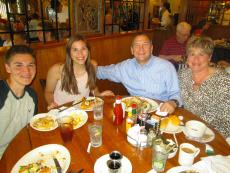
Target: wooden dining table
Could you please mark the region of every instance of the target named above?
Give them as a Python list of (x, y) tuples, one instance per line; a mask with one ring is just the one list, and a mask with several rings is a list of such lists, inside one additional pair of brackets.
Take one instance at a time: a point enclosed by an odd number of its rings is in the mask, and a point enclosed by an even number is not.
[[(94, 165), (97, 159), (104, 155), (116, 150), (120, 152), (129, 159), (132, 165), (132, 173), (145, 173), (152, 169), (152, 148), (149, 147), (141, 149), (132, 145), (127, 141), (127, 137), (125, 125), (125, 121), (120, 125), (114, 125), (112, 120), (113, 114), (113, 104), (115, 100), (114, 97), (104, 97), (104, 113), (103, 120), (99, 120), (103, 127), (102, 140), (102, 146), (95, 148), (92, 147), (90, 153), (87, 153), (87, 148), (89, 143), (88, 124), (94, 122), (93, 114), (92, 110), (88, 112), (88, 120), (85, 125), (75, 130), (74, 131), (74, 136), (71, 143), (67, 144), (64, 144), (60, 135), (60, 128), (47, 132), (43, 132), (35, 130), (28, 125), (21, 130), (11, 142), (5, 152), (0, 162), (0, 172), (4, 173), (8, 173), (20, 158), (28, 152), (37, 147), (48, 144), (60, 144), (65, 146), (69, 150), (71, 157), (71, 161), (68, 171), (73, 170), (76, 172), (81, 169), (85, 169), (83, 172), (91, 173), (94, 172)], [(230, 147), (223, 137), (214, 129), (207, 124), (208, 127), (212, 129), (215, 134), (215, 139), (208, 143), (208, 144), (212, 146), (216, 155), (230, 155)], [(200, 148), (200, 154), (195, 158), (195, 162), (199, 161), (202, 157), (206, 157), (205, 148), (205, 144), (187, 139), (183, 133), (183, 132), (176, 134), (178, 144), (185, 143), (190, 143)], [(173, 114), (184, 117), (183, 122), (193, 119), (202, 121), (199, 117), (182, 108), (177, 108)], [(178, 151), (176, 156), (166, 161), (165, 172), (171, 168), (179, 165), (178, 162)], [(173, 135), (163, 133), (164, 137), (173, 139)]]

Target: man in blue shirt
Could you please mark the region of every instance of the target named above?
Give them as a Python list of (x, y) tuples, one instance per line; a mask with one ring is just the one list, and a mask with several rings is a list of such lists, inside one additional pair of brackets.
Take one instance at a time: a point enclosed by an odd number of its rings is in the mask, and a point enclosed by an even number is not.
[(133, 41), (131, 47), (131, 51), (135, 58), (128, 59), (121, 62), (117, 64), (113, 64), (108, 66), (98, 66), (97, 71), (97, 79), (107, 79), (118, 83), (122, 83), (130, 94), (134, 96), (140, 96), (159, 100), (164, 101), (164, 104), (162, 105), (160, 110), (170, 113), (174, 112), (175, 108), (181, 103), (178, 80), (176, 71), (173, 65), (169, 62), (160, 58), (156, 57), (152, 55), (153, 46), (149, 38), (146, 34), (142, 33), (136, 36)]

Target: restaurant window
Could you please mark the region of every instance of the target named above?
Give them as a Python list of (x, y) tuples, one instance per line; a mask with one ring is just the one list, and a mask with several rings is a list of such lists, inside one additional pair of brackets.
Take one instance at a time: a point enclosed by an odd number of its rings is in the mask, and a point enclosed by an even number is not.
[(69, 37), (71, 33), (70, 22), (70, 0), (0, 0), (0, 11), (1, 17), (0, 24), (0, 28), (1, 46), (10, 46), (15, 44), (32, 43), (40, 42), (57, 41), (61, 39)]
[(136, 31), (144, 29), (144, 18), (145, 0), (106, 0), (105, 3), (104, 9), (105, 13), (104, 24), (105, 22), (104, 29), (105, 34), (118, 33), (130, 31)]
[(218, 0), (213, 0), (211, 4), (210, 5), (208, 16), (208, 19), (211, 20), (215, 20), (217, 24), (218, 23), (222, 25), (226, 25), (224, 26), (230, 25), (230, 1), (228, 0), (216, 1)]

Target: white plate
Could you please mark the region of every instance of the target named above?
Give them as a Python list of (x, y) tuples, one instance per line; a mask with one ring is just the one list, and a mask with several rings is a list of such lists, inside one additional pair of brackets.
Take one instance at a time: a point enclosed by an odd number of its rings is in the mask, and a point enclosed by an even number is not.
[(78, 120), (78, 118), (80, 118), (80, 122), (76, 125), (74, 125), (74, 129), (80, 128), (81, 127), (86, 123), (88, 119), (88, 115), (85, 111), (81, 110), (77, 110), (74, 108), (70, 108), (66, 110), (60, 113), (59, 112), (59, 117), (64, 116), (71, 116), (75, 119), (73, 120)]
[(181, 173), (183, 171), (190, 170), (197, 171), (199, 173), (213, 173), (213, 171), (210, 171), (208, 167), (206, 166), (208, 165), (203, 162), (205, 161), (201, 161), (197, 162), (191, 166), (180, 166), (174, 167), (168, 170), (166, 173)]
[[(94, 104), (90, 105), (90, 107), (86, 109), (81, 108), (81, 104), (83, 103), (81, 103), (74, 106), (74, 107), (78, 109), (80, 109), (86, 111), (92, 111), (93, 109)], [(104, 100), (100, 99), (102, 98), (96, 97), (95, 96), (96, 102), (101, 102)], [(94, 97), (87, 97), (86, 100), (94, 100)], [(74, 104), (74, 103), (73, 102), (73, 104)]]
[[(47, 113), (40, 113), (42, 114), (38, 114), (33, 117), (30, 121), (30, 126), (34, 129), (40, 131), (50, 131), (56, 129), (58, 127), (58, 123), (56, 121), (56, 117), (54, 115)], [(54, 121), (54, 122), (53, 126), (49, 127), (46, 128), (46, 129), (34, 127), (34, 125), (33, 125), (35, 121), (36, 121), (40, 118), (47, 117), (45, 116), (50, 116)]]
[(56, 157), (59, 162), (63, 172), (64, 173), (66, 172), (70, 164), (70, 161), (71, 159), (69, 151), (64, 146), (56, 144), (50, 144), (48, 145), (44, 145), (34, 149), (23, 156), (14, 166), (11, 171), (11, 173), (18, 173), (19, 171), (20, 166), (24, 166), (29, 164), (31, 163), (35, 163), (40, 160), (42, 160), (45, 162), (41, 165), (47, 166), (51, 168), (51, 173), (57, 173), (57, 172), (54, 161), (53, 162), (53, 157)]
[[(107, 154), (102, 156), (98, 159), (97, 159), (94, 165), (94, 172), (97, 173), (108, 173), (107, 161), (110, 159), (109, 156), (109, 154)], [(132, 171), (132, 165), (129, 159), (123, 155), (121, 162), (122, 166), (121, 171), (121, 173), (131, 173)]]
[[(134, 97), (128, 97), (122, 98), (122, 102), (124, 103), (128, 100), (131, 100), (135, 98), (139, 98), (139, 99), (147, 101), (151, 106), (151, 107), (148, 111), (144, 111), (144, 113), (151, 113), (157, 110), (157, 109), (159, 105), (158, 103), (151, 99), (142, 97), (136, 97), (138, 96)], [(132, 110), (131, 106), (127, 106), (126, 104), (126, 110), (127, 112)]]
[(196, 141), (201, 143), (205, 143), (210, 142), (215, 139), (215, 135), (213, 131), (209, 128), (207, 127), (205, 132), (202, 138), (195, 138), (188, 135), (186, 131), (186, 127), (183, 128), (183, 132), (185, 135), (187, 139), (188, 137), (188, 139)]
[(49, 110), (48, 114), (55, 115), (53, 116), (58, 116), (60, 110), (58, 109), (53, 109)]
[(166, 173), (181, 173), (183, 171), (190, 171), (188, 170), (192, 171), (196, 171), (200, 173), (197, 169), (192, 167), (191, 165), (191, 167), (185, 166), (176, 166), (178, 167), (174, 167), (168, 170)]
[(162, 133), (174, 134), (175, 133), (181, 133), (183, 130), (183, 126), (178, 126), (178, 129), (177, 127), (174, 131), (170, 130), (166, 129), (168, 128), (164, 129), (160, 129)]

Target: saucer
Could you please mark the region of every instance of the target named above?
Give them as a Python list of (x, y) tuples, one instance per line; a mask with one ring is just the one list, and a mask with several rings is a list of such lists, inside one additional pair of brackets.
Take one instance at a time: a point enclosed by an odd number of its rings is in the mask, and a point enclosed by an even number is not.
[(203, 136), (201, 138), (197, 138), (189, 136), (186, 130), (186, 127), (184, 127), (183, 132), (188, 139), (196, 141), (201, 143), (205, 143), (210, 142), (215, 138), (215, 134), (214, 133), (211, 129), (207, 127), (205, 132)]
[[(108, 168), (106, 162), (110, 159), (109, 154), (105, 154), (107, 155), (104, 155), (97, 159), (94, 165), (94, 173), (108, 173)], [(123, 155), (122, 159), (121, 160), (122, 167), (121, 168), (121, 173), (131, 173), (132, 171), (132, 165), (129, 159)]]

